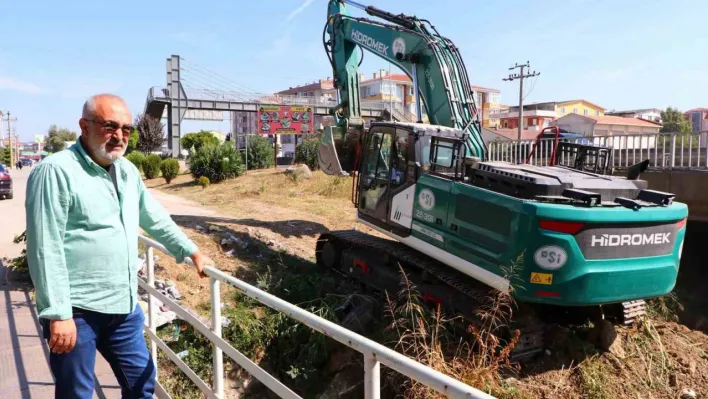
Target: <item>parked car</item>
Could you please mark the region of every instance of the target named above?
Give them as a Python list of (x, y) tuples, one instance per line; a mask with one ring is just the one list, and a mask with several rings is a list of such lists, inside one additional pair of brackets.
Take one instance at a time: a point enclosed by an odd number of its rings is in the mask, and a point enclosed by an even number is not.
[(8, 199), (13, 199), (13, 187), (12, 178), (10, 174), (8, 169), (2, 164), (0, 164), (0, 197)]
[[(570, 141), (581, 144), (591, 145), (592, 143), (584, 136), (577, 134), (568, 132), (561, 129), (559, 133), (559, 141)], [(555, 139), (555, 132), (551, 131), (547, 131), (542, 134), (541, 138), (545, 140), (548, 139)]]

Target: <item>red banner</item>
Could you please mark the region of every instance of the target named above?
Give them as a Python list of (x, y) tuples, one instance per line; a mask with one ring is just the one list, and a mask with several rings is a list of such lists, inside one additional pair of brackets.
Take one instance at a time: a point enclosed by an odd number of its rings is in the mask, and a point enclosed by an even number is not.
[(258, 112), (258, 130), (260, 134), (308, 134), (313, 133), (314, 120), (313, 108), (306, 106), (261, 106)]

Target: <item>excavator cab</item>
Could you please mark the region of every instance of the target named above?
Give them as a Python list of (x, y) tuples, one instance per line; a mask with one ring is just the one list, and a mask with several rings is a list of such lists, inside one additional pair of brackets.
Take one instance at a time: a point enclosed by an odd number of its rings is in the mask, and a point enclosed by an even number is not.
[(395, 222), (402, 217), (392, 211), (394, 199), (397, 195), (415, 185), (417, 167), (415, 162), (408, 162), (414, 159), (413, 130), (404, 125), (388, 124), (373, 124), (363, 140), (359, 160), (358, 170), (354, 201), (358, 208), (360, 217), (376, 225), (397, 228), (401, 228), (399, 233), (408, 235), (407, 227)]

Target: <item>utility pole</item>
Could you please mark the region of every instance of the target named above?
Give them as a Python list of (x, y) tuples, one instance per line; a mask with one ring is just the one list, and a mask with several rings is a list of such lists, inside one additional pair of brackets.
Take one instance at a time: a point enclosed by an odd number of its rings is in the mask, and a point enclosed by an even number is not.
[[(7, 123), (8, 134), (10, 153), (11, 151), (11, 166), (15, 166), (14, 165), (16, 161), (15, 158), (15, 151), (16, 149), (14, 145), (13, 147), (12, 135), (11, 122), (18, 120), (15, 118), (11, 118), (11, 114), (8, 110), (7, 115), (8, 116), (4, 119)], [(19, 160), (19, 155), (18, 158)]]
[(518, 140), (520, 141), (522, 137), (521, 135), (523, 122), (523, 79), (540, 75), (540, 72), (535, 72), (524, 74), (524, 68), (531, 68), (528, 60), (526, 64), (519, 65), (518, 63), (514, 66), (509, 68), (509, 70), (520, 69), (520, 73), (516, 74), (510, 74), (508, 78), (504, 78), (503, 81), (512, 81), (518, 79), (520, 80), (519, 89), (519, 104), (518, 127)]

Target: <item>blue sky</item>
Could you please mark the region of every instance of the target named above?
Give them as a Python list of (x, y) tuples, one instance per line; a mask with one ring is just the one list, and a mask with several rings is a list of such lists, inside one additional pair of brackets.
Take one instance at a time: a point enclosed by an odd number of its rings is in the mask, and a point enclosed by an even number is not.
[[(100, 92), (114, 92), (126, 98), (134, 114), (142, 111), (148, 88), (165, 84), (165, 59), (173, 53), (257, 92), (272, 92), (332, 74), (320, 41), (326, 14), (326, 0), (239, 1), (234, 0), (188, 1), (114, 1), (42, 0), (22, 1), (0, 0), (0, 108), (16, 117), (16, 130), (24, 140), (45, 132), (51, 123), (77, 130), (81, 107), (87, 96)], [(683, 109), (708, 105), (708, 32), (703, 23), (708, 12), (708, 2), (700, 0), (651, 1), (629, 0), (510, 0), (506, 1), (456, 0), (378, 0), (371, 5), (396, 13), (402, 12), (429, 19), (446, 36), (460, 46), (472, 84), (502, 89), (502, 103), (513, 104), (518, 102), (518, 82), (502, 82), (515, 62), (531, 61), (531, 68), (541, 72), (524, 102), (533, 102), (584, 98), (610, 109), (676, 106)], [(228, 122), (192, 122), (183, 122), (183, 132), (207, 128), (228, 131)], [(367, 74), (387, 65), (368, 53), (361, 68)]]

